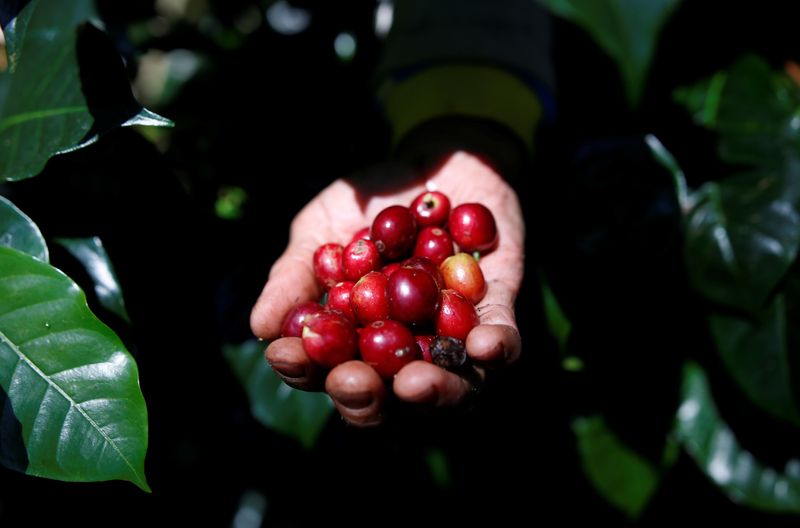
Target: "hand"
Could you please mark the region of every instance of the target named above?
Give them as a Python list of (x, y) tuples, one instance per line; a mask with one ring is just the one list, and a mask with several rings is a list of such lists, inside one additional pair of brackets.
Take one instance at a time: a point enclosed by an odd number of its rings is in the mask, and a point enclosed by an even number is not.
[[(293, 306), (303, 301), (319, 299), (321, 292), (314, 278), (312, 256), (318, 246), (327, 242), (346, 244), (358, 229), (370, 225), (373, 218), (385, 207), (398, 204), (407, 205), (426, 188), (441, 190), (450, 197), (453, 206), (468, 202), (481, 202), (495, 214), (499, 235), (499, 248), (481, 258), (481, 267), (488, 284), (487, 294), (477, 307), (481, 323), (471, 331), (466, 342), (467, 352), (475, 367), (478, 379), (482, 379), (485, 367), (501, 366), (513, 362), (520, 355), (521, 343), (514, 315), (514, 304), (523, 278), (524, 262), (524, 223), (518, 199), (512, 188), (486, 163), (468, 153), (456, 152), (425, 181), (418, 179), (378, 193), (363, 182), (337, 180), (315, 197), (292, 221), (288, 247), (271, 269), (268, 280), (251, 314), (251, 328), (256, 336), (271, 341), (266, 352), (267, 360), (279, 376), (289, 385), (298, 389), (327, 391), (341, 414), (351, 424), (362, 426), (375, 425), (383, 421), (382, 406), (387, 395), (386, 386), (372, 367), (361, 361), (348, 361), (326, 373), (312, 362), (304, 352), (300, 338), (278, 338), (283, 318)], [(474, 375), (460, 376), (423, 361), (415, 361), (403, 367), (393, 380), (393, 392), (402, 400), (425, 407), (450, 407), (460, 404), (473, 388)], [(386, 186), (386, 178), (378, 181)]]

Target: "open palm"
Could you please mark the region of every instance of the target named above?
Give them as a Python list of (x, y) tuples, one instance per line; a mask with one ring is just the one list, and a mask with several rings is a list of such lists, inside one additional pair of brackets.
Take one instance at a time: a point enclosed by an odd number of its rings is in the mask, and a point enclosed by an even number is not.
[[(522, 281), (524, 265), (524, 222), (516, 193), (498, 174), (478, 158), (458, 151), (427, 179), (397, 180), (337, 180), (315, 197), (293, 220), (288, 247), (271, 269), (268, 280), (251, 314), (251, 328), (257, 336), (272, 341), (267, 350), (267, 360), (287, 384), (305, 390), (327, 390), (345, 420), (356, 425), (374, 425), (384, 419), (381, 410), (386, 394), (385, 384), (370, 366), (360, 361), (352, 361), (342, 364), (327, 372), (314, 365), (305, 353), (300, 338), (278, 338), (282, 321), (291, 308), (302, 301), (318, 299), (322, 293), (315, 281), (312, 256), (317, 247), (327, 242), (346, 244), (357, 230), (371, 224), (378, 212), (390, 205), (407, 205), (424, 190), (440, 190), (449, 196), (453, 206), (469, 202), (481, 202), (494, 212), (500, 240), (497, 249), (481, 259), (481, 267), (488, 284), (487, 294), (478, 306), (481, 324), (471, 331), (467, 340), (467, 352), (475, 364), (477, 377), (484, 375), (481, 366), (499, 366), (514, 361), (520, 353), (520, 339), (514, 316), (514, 303)], [(422, 361), (414, 361), (400, 370), (393, 382), (393, 391), (402, 400), (428, 406), (455, 406), (472, 390), (475, 376), (463, 377)]]

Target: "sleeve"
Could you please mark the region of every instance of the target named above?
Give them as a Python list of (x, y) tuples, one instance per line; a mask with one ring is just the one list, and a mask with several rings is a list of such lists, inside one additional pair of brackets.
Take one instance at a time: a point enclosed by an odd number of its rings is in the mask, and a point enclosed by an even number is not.
[(550, 52), (550, 21), (546, 12), (533, 0), (396, 0), (393, 23), (376, 75), (377, 97), (393, 130), (393, 141), (396, 145), (415, 128), (437, 118), (455, 116), (489, 120), (502, 125), (516, 135), (528, 148), (532, 148), (537, 126), (542, 119), (550, 119), (554, 113), (552, 98), (554, 78)]

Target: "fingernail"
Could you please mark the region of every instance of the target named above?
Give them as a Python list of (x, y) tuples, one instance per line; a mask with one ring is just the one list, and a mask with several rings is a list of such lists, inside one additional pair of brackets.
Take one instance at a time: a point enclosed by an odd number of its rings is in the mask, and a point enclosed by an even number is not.
[(306, 371), (304, 366), (292, 363), (278, 362), (271, 363), (272, 368), (282, 375), (289, 378), (296, 378), (305, 377)]
[(373, 400), (373, 395), (369, 392), (358, 392), (354, 393), (348, 392), (343, 392), (341, 393), (335, 393), (331, 394), (340, 404), (354, 410), (365, 408), (372, 404)]

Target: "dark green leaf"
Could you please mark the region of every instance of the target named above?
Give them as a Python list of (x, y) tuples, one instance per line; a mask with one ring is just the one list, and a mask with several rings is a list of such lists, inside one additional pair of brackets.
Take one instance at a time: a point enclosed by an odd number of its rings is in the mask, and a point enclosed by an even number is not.
[[(57, 269), (13, 249), (0, 248), (0, 384), (10, 403), (3, 408), (4, 416), (0, 426), (0, 435), (21, 434), (29, 460), (10, 465), (32, 475), (70, 481), (128, 480), (149, 492), (144, 473), (144, 459), (147, 446), (147, 410), (140, 390), (136, 364), (117, 336), (92, 315), (79, 288)], [(20, 430), (5, 427), (10, 423), (20, 423)], [(11, 455), (3, 453), (2, 461), (7, 464)], [(5, 438), (0, 444), (0, 451), (9, 439)]]
[(100, 303), (105, 308), (121, 317), (124, 321), (129, 321), (121, 289), (113, 266), (99, 237), (92, 237), (88, 238), (62, 238), (55, 240), (70, 252), (75, 258), (81, 262), (94, 282), (94, 289)]
[(680, 0), (538, 0), (549, 10), (583, 28), (592, 36), (599, 46), (615, 60), (623, 78), (629, 102), (636, 104), (640, 99), (661, 28), (678, 5)]
[(794, 402), (791, 384), (785, 303), (783, 295), (778, 295), (760, 320), (751, 320), (728, 315), (712, 314), (710, 318), (711, 329), (716, 346), (730, 374), (751, 401), (765, 411), (780, 418), (800, 425), (800, 416)]
[(99, 135), (115, 127), (129, 124), (168, 125), (167, 121), (152, 114), (142, 114), (143, 109), (133, 98), (121, 60), (110, 40), (98, 29), (84, 21), (92, 12), (90, 0), (70, 1), (66, 7), (58, 3), (32, 0), (5, 27), (11, 27), (11, 40), (14, 51), (14, 71), (0, 75), (4, 96), (0, 110), (0, 180), (20, 180), (37, 174), (51, 156), (80, 148), (96, 141)]
[(685, 367), (682, 390), (682, 402), (677, 413), (676, 430), (681, 442), (703, 472), (734, 501), (751, 507), (774, 512), (789, 513), (800, 513), (800, 476), (795, 468), (800, 464), (798, 460), (789, 461), (784, 472), (765, 466), (740, 445), (733, 431), (721, 418), (713, 400), (706, 374), (698, 365), (691, 363)]
[(578, 441), (578, 448), (585, 473), (596, 489), (608, 502), (625, 513), (631, 518), (637, 518), (647, 505), (660, 484), (660, 474), (654, 465), (621, 442), (599, 415), (586, 418), (579, 418), (573, 422), (573, 429)]
[(653, 155), (654, 159), (665, 168), (667, 169), (672, 177), (677, 199), (682, 211), (686, 214), (690, 206), (690, 202), (688, 188), (685, 176), (677, 161), (674, 157), (658, 139), (655, 135), (649, 134), (645, 136), (645, 142)]
[(693, 204), (687, 216), (685, 239), (685, 250), (688, 272), (694, 286), (710, 299), (726, 305), (757, 313), (765, 303), (796, 257), (800, 243), (800, 216), (795, 205), (800, 189), (800, 173), (787, 176), (778, 172), (763, 172), (736, 175), (721, 182), (708, 182), (690, 197)]
[(308, 448), (312, 447), (326, 423), (333, 409), (330, 399), (323, 393), (313, 393), (296, 390), (285, 384), (272, 370), (266, 361), (264, 354), (266, 343), (252, 340), (239, 345), (226, 345), (222, 350), (237, 377), (243, 385), (249, 397), (253, 415), (257, 420), (268, 428), (295, 438)]
[(539, 276), (544, 306), (545, 316), (551, 334), (555, 339), (563, 355), (566, 354), (567, 347), (567, 343), (571, 329), (571, 322), (563, 311), (544, 274), (540, 272)]
[(800, 144), (800, 116), (796, 113), (800, 107), (800, 89), (782, 72), (775, 73), (764, 60), (752, 55), (743, 58), (726, 71), (718, 72), (709, 79), (676, 91), (676, 97), (693, 115), (697, 123), (719, 132), (719, 151), (722, 159), (731, 163), (749, 164), (776, 169), (784, 169), (787, 159), (796, 158)]
[(38, 227), (31, 219), (5, 198), (0, 195), (0, 246), (9, 247), (30, 255), (43, 262), (48, 262), (49, 258), (46, 243)]

